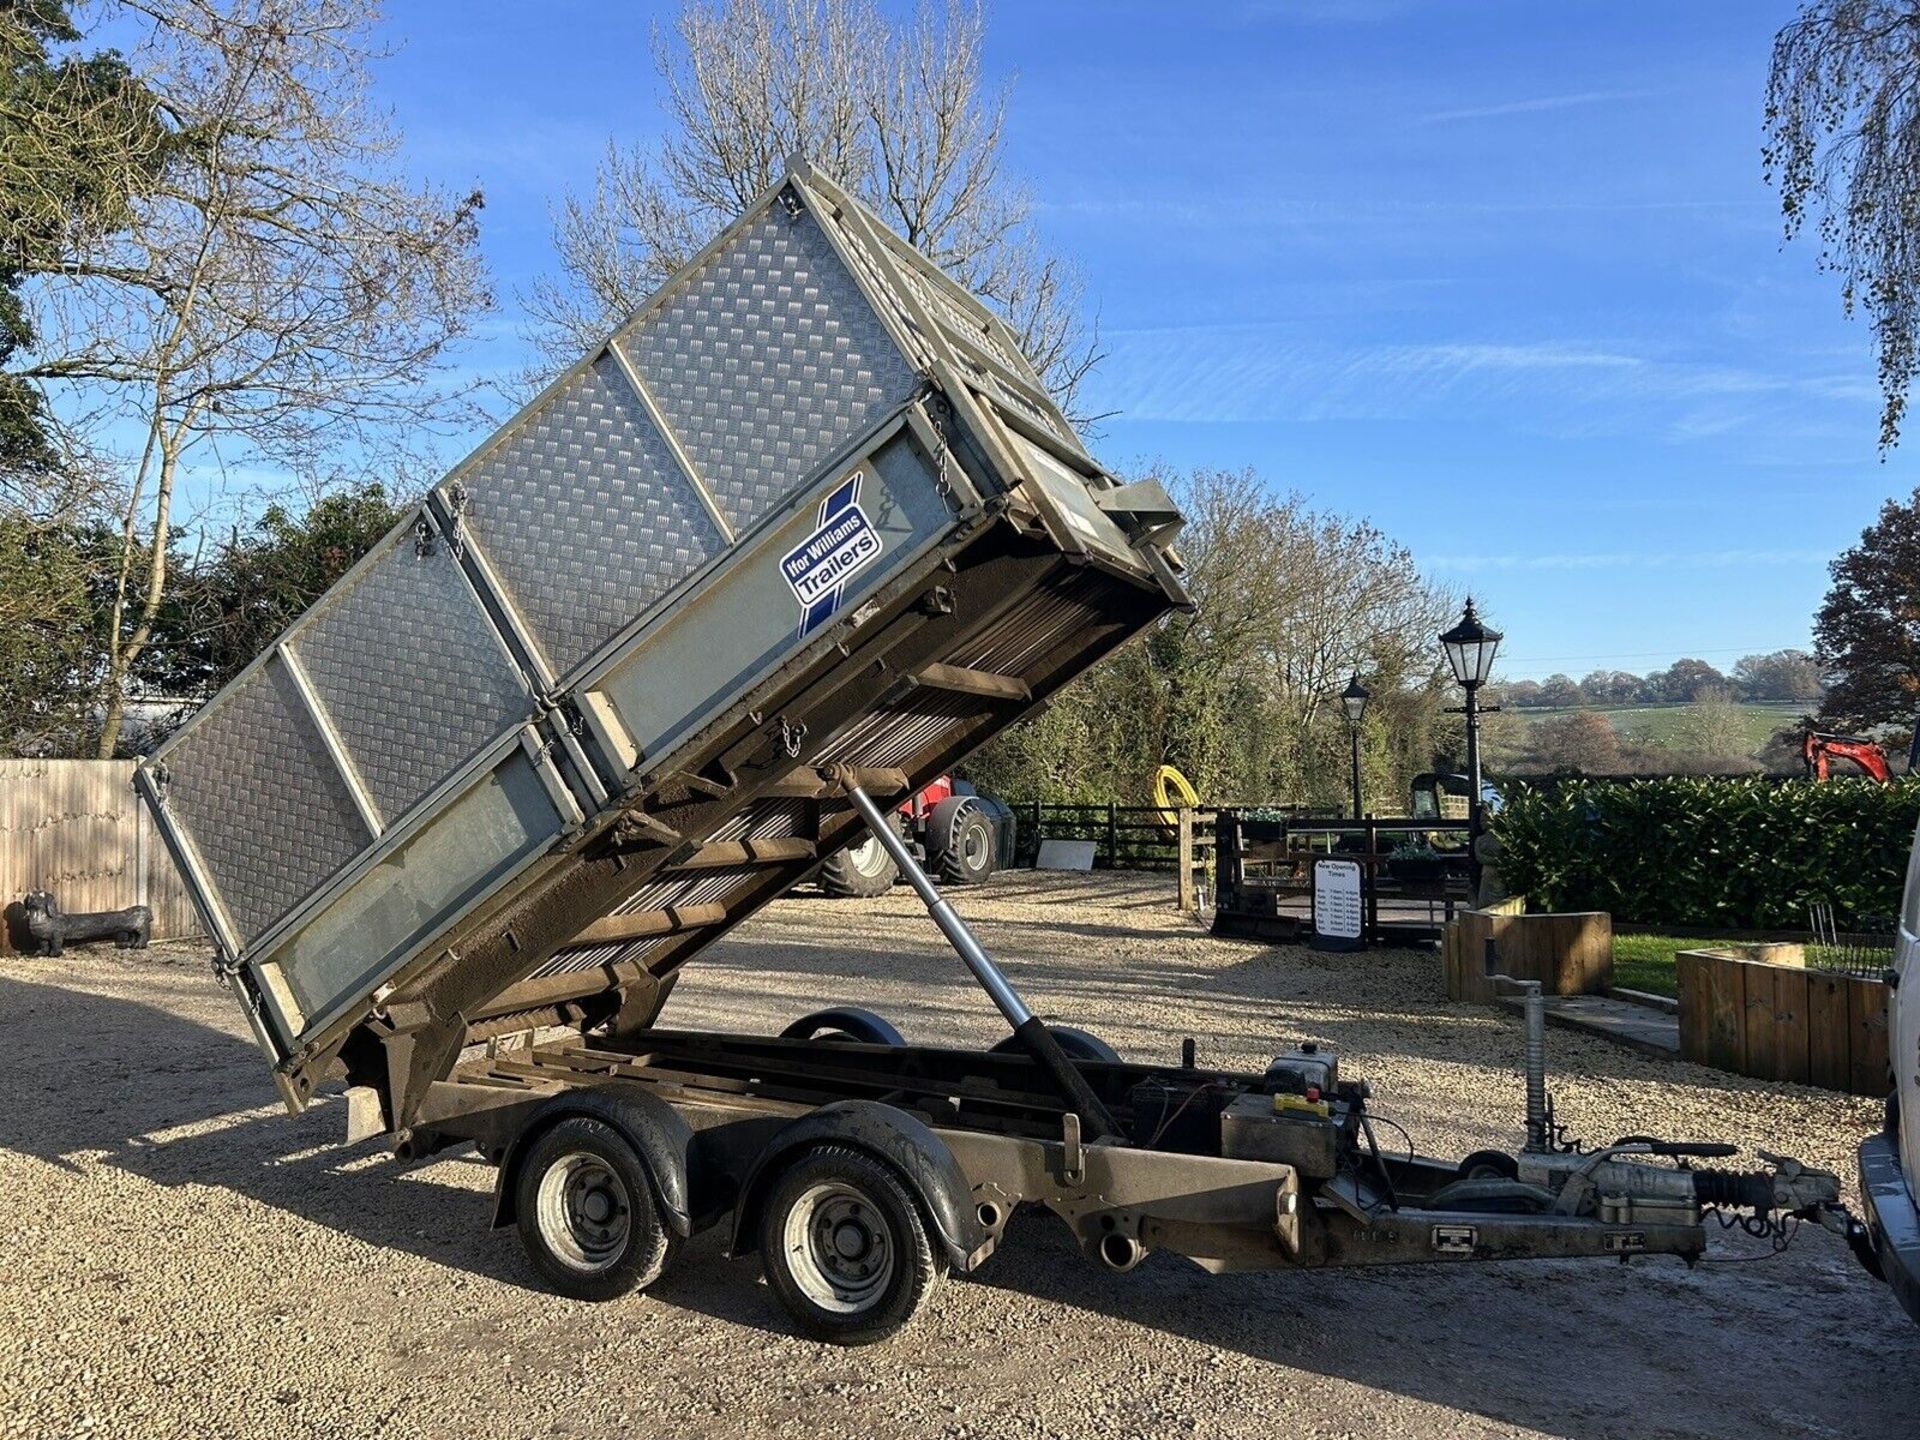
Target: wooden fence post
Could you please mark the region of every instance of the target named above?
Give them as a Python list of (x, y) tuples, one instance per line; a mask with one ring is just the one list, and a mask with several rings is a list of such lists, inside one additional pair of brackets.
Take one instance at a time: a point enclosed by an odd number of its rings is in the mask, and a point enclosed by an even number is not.
[(1117, 802), (1110, 800), (1107, 805), (1107, 843), (1108, 865), (1111, 869), (1119, 869), (1118, 838), (1118, 815)]
[(1194, 877), (1193, 808), (1184, 805), (1179, 808), (1177, 817), (1178, 833), (1177, 865), (1178, 875), (1178, 908), (1183, 913), (1192, 913), (1198, 909)]

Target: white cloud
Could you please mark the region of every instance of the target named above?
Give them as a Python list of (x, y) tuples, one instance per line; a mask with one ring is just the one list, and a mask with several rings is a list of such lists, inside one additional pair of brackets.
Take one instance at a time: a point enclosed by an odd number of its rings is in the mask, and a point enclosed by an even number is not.
[(1437, 112), (1422, 117), (1422, 123), (1435, 124), (1545, 112), (1647, 98), (1658, 92), (1646, 90), (1615, 90), (1578, 92), (1553, 96), (1539, 97)]

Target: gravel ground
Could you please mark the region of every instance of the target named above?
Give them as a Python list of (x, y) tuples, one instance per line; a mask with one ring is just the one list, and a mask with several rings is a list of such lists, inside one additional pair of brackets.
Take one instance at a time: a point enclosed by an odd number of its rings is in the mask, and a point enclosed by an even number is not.
[[(1746, 1237), (1715, 1241), (1718, 1264), (1597, 1262), (1211, 1278), (1164, 1254), (1124, 1277), (1090, 1267), (1048, 1217), (1020, 1221), (977, 1280), (947, 1283), (916, 1327), (888, 1344), (850, 1352), (795, 1339), (749, 1263), (723, 1262), (717, 1232), (697, 1238), (653, 1294), (590, 1308), (534, 1287), (512, 1234), (487, 1231), (491, 1171), (468, 1157), (401, 1171), (374, 1146), (341, 1148), (338, 1099), (289, 1122), (234, 1008), (196, 951), (174, 947), (0, 963), (0, 1434), (10, 1435), (607, 1437), (637, 1435), (1460, 1437), (1912, 1437), (1920, 1433), (1920, 1336), (1831, 1236), (1810, 1230), (1777, 1259)], [(1329, 1039), (1429, 1154), (1517, 1144), (1522, 1116), (1518, 1022), (1442, 1001), (1437, 958), (1409, 951), (1337, 956), (1214, 940), (1171, 911), (1166, 885), (1139, 878), (1016, 875), (959, 901), (1036, 1008), (1097, 1030), (1128, 1055), (1176, 1057), (1181, 1035), (1198, 1036), (1203, 1063), (1256, 1067), (1298, 1037)], [(761, 1031), (828, 1002), (866, 1003), (920, 1041), (989, 1041), (996, 1020), (904, 889), (875, 902), (785, 899), (688, 972), (665, 1023)], [(1590, 1138), (1645, 1131), (1771, 1147), (1843, 1172), (1876, 1106), (1814, 1090), (1757, 1084), (1555, 1031), (1549, 1038), (1562, 1114)]]

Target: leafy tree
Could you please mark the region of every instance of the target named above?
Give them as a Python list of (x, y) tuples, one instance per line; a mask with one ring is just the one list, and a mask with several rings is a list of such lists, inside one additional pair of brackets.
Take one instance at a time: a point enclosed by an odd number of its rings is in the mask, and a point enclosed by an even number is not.
[(1582, 698), (1579, 686), (1571, 677), (1557, 672), (1541, 683), (1539, 699), (1540, 705), (1556, 708), (1566, 708), (1580, 705)]
[[(167, 153), (168, 137), (149, 95), (116, 52), (52, 56), (49, 46), (71, 46), (82, 38), (62, 0), (0, 0), (0, 502), (22, 515), (46, 517), (67, 507), (76, 478), (63, 462), (41, 390), (14, 367), (37, 343), (35, 327), (19, 290), (26, 277), (58, 265), (77, 237), (105, 235), (126, 225), (131, 195), (149, 188)], [(41, 563), (52, 563), (60, 547), (54, 544), (41, 554)]]
[(1580, 681), (1581, 696), (1589, 705), (1606, 706), (1633, 704), (1642, 697), (1644, 682), (1639, 676), (1620, 670), (1596, 669)]
[(1543, 705), (1541, 683), (1530, 679), (1497, 682), (1497, 702), (1509, 708), (1528, 708)]
[(1708, 662), (1695, 658), (1681, 658), (1664, 672), (1656, 672), (1647, 676), (1647, 684), (1658, 699), (1670, 702), (1687, 703), (1704, 696), (1724, 693), (1728, 687), (1727, 677)]
[(111, 562), (113, 538), (108, 532), (35, 521), (23, 513), (0, 511), (0, 676), (0, 749), (12, 754), (63, 755), (78, 753), (90, 734), (100, 666), (100, 644), (96, 584)]
[(1671, 768), (1680, 773), (1713, 774), (1740, 773), (1760, 768), (1753, 755), (1754, 748), (1738, 706), (1725, 691), (1702, 691), (1681, 710), (1664, 746), (1674, 756)]
[(1820, 699), (1822, 690), (1819, 662), (1811, 652), (1799, 649), (1784, 649), (1764, 654), (1750, 655), (1739, 659), (1732, 673), (1732, 679), (1740, 694), (1750, 700), (1796, 703), (1811, 703)]
[(1875, 335), (1883, 403), (1880, 438), (1883, 449), (1897, 443), (1920, 353), (1920, 134), (1920, 5), (1913, 0), (1805, 0), (1797, 17), (1776, 35), (1767, 92), (1764, 161), (1768, 177), (1780, 190), (1787, 237), (1793, 238), (1812, 218), (1819, 238), (1819, 264), (1841, 276), (1842, 302), (1848, 314), (1864, 308)]
[(1887, 500), (1876, 523), (1863, 530), (1859, 544), (1843, 552), (1828, 567), (1832, 583), (1813, 624), (1816, 653), (1828, 683), (1821, 713), (1824, 722), (1844, 729), (1911, 721), (1920, 697), (1920, 492), (1907, 501)]
[(805, 154), (870, 205), (906, 239), (1002, 312), (1022, 340), (1023, 351), (1070, 415), (1079, 384), (1099, 356), (1079, 316), (1080, 282), (1065, 261), (1044, 252), (1031, 226), (1029, 201), (1001, 172), (1005, 92), (989, 92), (981, 75), (986, 23), (977, 2), (925, 0), (908, 18), (895, 19), (873, 0), (689, 0), (669, 36), (656, 36), (654, 60), (666, 92), (667, 128), (659, 142), (608, 147), (590, 196), (568, 196), (555, 225), (560, 275), (537, 283), (524, 299), (536, 322), (531, 336), (557, 368), (597, 343), (691, 256), (707, 236), (777, 178), (791, 153)]
[(1189, 521), (1181, 541), (1198, 613), (1171, 616), (1063, 692), (1047, 712), (992, 742), (972, 766), (975, 781), (1004, 795), (1056, 799), (1146, 798), (1151, 772), (1164, 761), (1177, 764), (1209, 799), (1337, 804), (1348, 799), (1348, 731), (1336, 697), (1356, 669), (1373, 693), (1362, 743), (1366, 790), (1381, 807), (1403, 805), (1408, 779), (1452, 740), (1439, 715), (1447, 697), (1435, 635), (1452, 619), (1453, 598), (1422, 577), (1408, 552), (1367, 523), (1314, 511), (1298, 496), (1275, 495), (1251, 472), (1199, 472), (1172, 483)]
[(152, 682), (178, 697), (200, 699), (211, 696), (263, 650), (399, 521), (402, 511), (379, 482), (365, 481), (329, 492), (300, 515), (277, 503), (268, 506), (247, 535), (236, 533), (214, 559), (182, 578), (174, 594), (175, 612), (156, 643)]

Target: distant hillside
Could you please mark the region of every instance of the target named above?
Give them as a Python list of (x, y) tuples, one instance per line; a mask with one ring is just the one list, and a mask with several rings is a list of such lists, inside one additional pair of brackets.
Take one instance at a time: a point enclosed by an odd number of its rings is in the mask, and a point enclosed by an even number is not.
[(1795, 726), (1808, 709), (1804, 704), (1778, 701), (1735, 702), (1715, 696), (1691, 703), (1639, 703), (1610, 706), (1504, 707), (1487, 734), (1489, 764), (1512, 775), (1575, 771), (1587, 774), (1731, 774), (1792, 771), (1800, 765), (1796, 746), (1775, 738)]
[[(1644, 704), (1612, 707), (1533, 707), (1509, 711), (1531, 725), (1549, 717), (1588, 708), (1606, 717), (1621, 736), (1647, 743), (1672, 744), (1690, 707), (1682, 704)], [(1782, 702), (1743, 702), (1733, 705), (1753, 751), (1765, 746), (1779, 730), (1790, 726), (1809, 711), (1808, 705)]]

